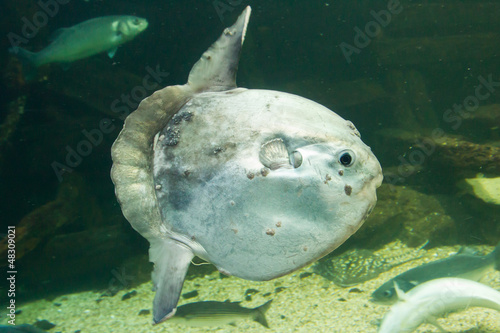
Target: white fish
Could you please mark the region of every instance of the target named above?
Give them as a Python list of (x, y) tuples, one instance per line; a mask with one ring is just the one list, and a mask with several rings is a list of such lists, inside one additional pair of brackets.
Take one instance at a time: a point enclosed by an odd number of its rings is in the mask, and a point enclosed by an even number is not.
[(396, 283), (396, 290), (400, 299), (385, 316), (378, 332), (381, 333), (389, 333), (412, 332), (424, 322), (428, 322), (444, 331), (436, 321), (436, 318), (450, 312), (464, 310), (471, 307), (481, 307), (494, 309), (500, 312), (500, 292), (483, 284), (470, 280), (458, 278), (441, 278), (426, 282), (412, 289), (406, 294), (400, 290)]
[(146, 19), (133, 16), (106, 16), (88, 20), (69, 28), (63, 28), (56, 31), (52, 36), (52, 43), (44, 49), (36, 53), (17, 47), (10, 48), (9, 52), (17, 55), (23, 64), (24, 75), (26, 79), (32, 79), (36, 74), (36, 69), (44, 64), (57, 63), (68, 64), (77, 60), (86, 58), (106, 51), (110, 57), (114, 56), (118, 46), (131, 40), (147, 28), (148, 22)]

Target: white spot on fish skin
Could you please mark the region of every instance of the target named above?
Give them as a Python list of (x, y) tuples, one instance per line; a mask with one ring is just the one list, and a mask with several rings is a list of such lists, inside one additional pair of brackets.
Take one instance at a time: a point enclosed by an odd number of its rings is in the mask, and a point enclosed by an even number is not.
[(235, 202), (232, 200), (229, 202), (231, 206), (235, 206)]
[(275, 230), (270, 228), (269, 227), (266, 231), (266, 234), (272, 236), (276, 235), (275, 234)]
[(155, 187), (156, 190), (159, 190), (163, 187), (159, 184), (157, 184)]
[(165, 137), (166, 136), (162, 134), (162, 135), (159, 136), (158, 141), (162, 141)]

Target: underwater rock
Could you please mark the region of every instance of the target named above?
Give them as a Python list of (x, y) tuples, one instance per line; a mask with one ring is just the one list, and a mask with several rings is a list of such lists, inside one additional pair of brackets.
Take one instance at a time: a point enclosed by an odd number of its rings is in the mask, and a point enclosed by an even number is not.
[(455, 239), (456, 227), (452, 218), (446, 213), (439, 200), (432, 196), (421, 193), (406, 186), (399, 186), (384, 184), (379, 188), (377, 206), (365, 223), (352, 238), (354, 242), (368, 248), (380, 246), (397, 238), (408, 246), (413, 247), (419, 246), (428, 241), (432, 244), (450, 244)]
[[(58, 100), (61, 95), (68, 97), (86, 105), (106, 115), (116, 118), (124, 119), (128, 114), (136, 108), (140, 101), (152, 92), (145, 89), (144, 82), (155, 89), (159, 88), (161, 82), (147, 81), (140, 77), (117, 66), (110, 66), (109, 63), (98, 60), (94, 60), (76, 64), (69, 72), (57, 69), (57, 75), (51, 76), (50, 83), (45, 86), (51, 94), (57, 95), (53, 99)], [(85, 77), (85, 80), (78, 80), (77, 77)], [(148, 73), (145, 77), (152, 78)]]
[(391, 113), (391, 125), (399, 129), (415, 130), (419, 128), (435, 128), (438, 124), (438, 120), (432, 105), (432, 101), (429, 96), (424, 77), (420, 72), (415, 70), (403, 71), (398, 69), (389, 72), (386, 79), (387, 83), (387, 89), (391, 94), (395, 112)]
[(473, 2), (441, 1), (434, 3), (411, 2), (405, 1), (403, 11), (397, 15), (397, 19), (392, 20), (384, 29), (384, 35), (389, 35), (395, 37), (406, 37), (446, 35), (453, 35), (496, 30), (500, 29), (500, 23), (497, 18), (500, 10), (500, 3), (489, 1)]
[(412, 132), (399, 129), (388, 129), (378, 132), (379, 146), (390, 146), (394, 148), (390, 151), (386, 151), (387, 158), (398, 162), (399, 163), (403, 162), (411, 167), (432, 168), (435, 170), (449, 170), (449, 173), (456, 173), (458, 178), (465, 178), (461, 175), (472, 176), (479, 172), (487, 172), (493, 175), (500, 175), (500, 142), (474, 143), (463, 137), (446, 133), (439, 127), (432, 131), (423, 129), (417, 132)]
[[(468, 113), (463, 113), (468, 117), (462, 117), (463, 121), (460, 128), (461, 133), (473, 133), (477, 137), (484, 141), (487, 140), (500, 140), (500, 104), (492, 104), (478, 107), (475, 111)], [(499, 146), (500, 142), (497, 141), (497, 146)]]
[(34, 326), (41, 329), (45, 330), (49, 330), (55, 327), (56, 325), (52, 323), (47, 320), (43, 319), (45, 320), (38, 320), (32, 325)]
[(465, 187), (469, 192), (487, 203), (495, 204), (500, 206), (500, 177), (492, 178), (487, 178), (479, 176), (478, 177), (465, 179), (465, 183), (469, 185)]
[(462, 170), (468, 169), (472, 171), (476, 171), (491, 172), (495, 174), (500, 174), (500, 146), (496, 143), (486, 143), (482, 144), (470, 142), (457, 136), (446, 135), (446, 137), (435, 141), (436, 145), (436, 152), (433, 157), (440, 157), (429, 159), (429, 160), (446, 166), (456, 168)]
[(135, 290), (133, 290), (123, 295), (121, 300), (124, 301), (130, 299), (130, 298), (135, 296), (137, 295), (137, 291)]
[[(87, 196), (85, 182), (78, 174), (72, 173), (64, 182), (60, 183), (56, 199), (36, 209), (24, 217), (16, 226), (16, 259), (18, 260), (37, 247), (43, 241), (51, 237), (57, 229), (64, 225), (69, 224), (83, 217), (87, 217), (96, 221), (100, 221), (100, 211), (96, 208), (94, 200)], [(0, 240), (0, 255), (7, 256), (7, 239)], [(4, 265), (8, 262), (2, 261), (0, 266)]]
[(190, 292), (183, 293), (182, 296), (184, 299), (188, 299), (192, 298), (197, 297), (199, 293), (198, 292), (197, 290), (194, 290)]
[(373, 40), (373, 50), (377, 54), (379, 63), (383, 66), (391, 67), (395, 65), (400, 66), (420, 65), (432, 63), (445, 63), (472, 60), (478, 61), (493, 58), (497, 56), (499, 50), (495, 43), (500, 38), (500, 34), (494, 33), (474, 33), (474, 34), (409, 38), (405, 37), (399, 38), (378, 38)]
[(128, 268), (116, 268), (116, 263), (132, 254), (131, 236), (123, 230), (123, 226), (115, 225), (79, 232), (57, 235), (51, 238), (36, 256), (27, 257), (26, 266), (35, 280), (26, 279), (28, 283), (38, 283), (43, 280), (45, 285), (54, 285), (63, 281), (69, 281), (74, 282), (79, 279), (85, 280), (109, 278), (109, 282), (107, 286), (110, 291), (130, 287), (137, 278), (136, 271)]
[(7, 110), (7, 114), (3, 121), (0, 125), (0, 171), (3, 170), (3, 166), (5, 162), (6, 155), (6, 150), (7, 146), (11, 145), (11, 139), (13, 135), (16, 131), (19, 123), (23, 116), (26, 103), (26, 96), (21, 96), (8, 104)]

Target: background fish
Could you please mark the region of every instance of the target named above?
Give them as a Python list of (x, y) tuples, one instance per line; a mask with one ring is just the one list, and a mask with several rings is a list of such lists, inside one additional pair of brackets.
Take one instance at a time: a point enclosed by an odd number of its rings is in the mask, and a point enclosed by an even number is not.
[(423, 283), (406, 294), (399, 289), (397, 290), (400, 301), (391, 307), (390, 311), (386, 314), (380, 327), (378, 333), (383, 333), (412, 332), (419, 327), (422, 323), (427, 321), (438, 328), (443, 332), (447, 332), (437, 322), (435, 319), (447, 313), (454, 311), (459, 311), (473, 307), (481, 307), (493, 309), (500, 311), (500, 292), (483, 284), (464, 279), (456, 278), (441, 278)]
[(328, 256), (316, 263), (313, 268), (314, 272), (342, 287), (346, 287), (367, 281), (376, 277), (383, 272), (390, 270), (392, 268), (412, 260), (418, 259), (420, 257), (383, 257), (378, 255), (367, 249), (354, 249), (346, 252), (340, 255), (333, 256)]
[(178, 307), (175, 316), (168, 321), (170, 322), (193, 326), (219, 326), (227, 324), (234, 324), (238, 321), (248, 319), (254, 320), (267, 328), (269, 328), (267, 321), (265, 317), (265, 313), (270, 307), (272, 300), (271, 300), (260, 306), (255, 308), (249, 308), (241, 307), (238, 302), (226, 302), (208, 301), (185, 304)]
[(451, 257), (435, 261), (416, 267), (405, 272), (386, 282), (373, 292), (371, 301), (383, 304), (392, 304), (397, 301), (397, 297), (394, 285), (396, 281), (401, 290), (405, 292), (424, 282), (434, 279), (448, 277), (458, 277), (476, 281), (479, 281), (490, 269), (494, 268), (500, 271), (500, 243), (491, 253), (485, 256), (481, 256), (470, 254), (469, 251), (461, 252)]
[(52, 42), (48, 47), (36, 53), (17, 47), (10, 48), (9, 52), (17, 55), (23, 64), (24, 75), (26, 79), (32, 79), (35, 77), (37, 68), (45, 64), (54, 63), (59, 63), (68, 64), (74, 61), (92, 56), (99, 53), (107, 51), (109, 56), (113, 58), (118, 46), (133, 39), (141, 32), (147, 28), (148, 24), (146, 19), (133, 16), (106, 16), (88, 20), (69, 28), (63, 28), (55, 31), (51, 38)]

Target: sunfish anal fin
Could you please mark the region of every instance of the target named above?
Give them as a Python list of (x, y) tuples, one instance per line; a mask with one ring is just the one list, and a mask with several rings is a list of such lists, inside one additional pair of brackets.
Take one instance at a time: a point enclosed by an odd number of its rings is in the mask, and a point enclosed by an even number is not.
[(195, 92), (210, 91), (224, 91), (236, 88), (236, 76), (240, 54), (250, 16), (251, 9), (248, 5), (246, 8), (231, 27), (225, 29), (223, 33), (215, 43), (210, 46), (208, 50), (204, 52), (201, 58), (196, 62), (191, 71), (188, 78), (188, 84), (192, 87)]
[(151, 242), (150, 251), (150, 259), (155, 265), (153, 276), (153, 288), (156, 292), (153, 303), (153, 324), (157, 324), (171, 318), (175, 313), (185, 277), (190, 263), (194, 255), (191, 249), (187, 246), (177, 241), (169, 239), (161, 239)]

